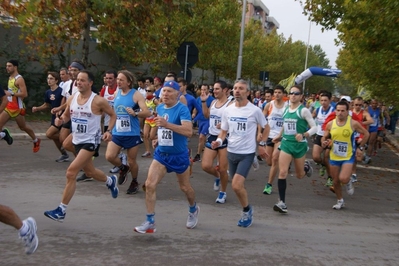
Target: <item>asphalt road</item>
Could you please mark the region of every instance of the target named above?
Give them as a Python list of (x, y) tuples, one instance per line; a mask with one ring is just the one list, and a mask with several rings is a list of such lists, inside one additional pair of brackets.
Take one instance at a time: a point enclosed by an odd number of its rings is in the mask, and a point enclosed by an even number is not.
[[(272, 195), (262, 194), (269, 168), (262, 162), (259, 172), (251, 171), (246, 183), (250, 201), (254, 208), (254, 222), (250, 228), (241, 228), (236, 225), (240, 215), (241, 209), (229, 183), (226, 205), (214, 204), (217, 194), (213, 189), (213, 178), (202, 171), (199, 163), (195, 163), (192, 181), (201, 211), (197, 228), (190, 230), (185, 228), (188, 209), (184, 194), (180, 191), (174, 174), (168, 174), (158, 186), (156, 214), (157, 233), (144, 235), (133, 232), (133, 227), (142, 223), (145, 218), (145, 194), (141, 191), (135, 195), (124, 194), (130, 181), (121, 187), (119, 198), (113, 199), (104, 184), (95, 181), (79, 183), (74, 197), (69, 205), (64, 223), (54, 222), (43, 215), (43, 211), (56, 208), (60, 202), (65, 180), (65, 171), (69, 163), (58, 163), (54, 161), (58, 155), (52, 142), (44, 139), (40, 152), (33, 155), (29, 140), (16, 140), (11, 147), (0, 141), (0, 165), (2, 172), (0, 179), (0, 203), (12, 207), (23, 219), (31, 215), (37, 220), (40, 243), (35, 254), (28, 256), (24, 254), (22, 245), (17, 237), (17, 230), (0, 223), (0, 265), (247, 265), (399, 265), (399, 239), (398, 156), (385, 144), (369, 166), (360, 166), (354, 195), (350, 197), (343, 193), (347, 208), (340, 210), (332, 210), (337, 198), (324, 186), (325, 178), (318, 176), (318, 167), (313, 164), (315, 171), (312, 177), (299, 180), (292, 176), (288, 178), (286, 201), (289, 213), (285, 215), (274, 212), (272, 208), (278, 197), (276, 181)], [(151, 159), (139, 157), (139, 182), (144, 183)], [(100, 169), (107, 171), (112, 167), (104, 160), (104, 145), (98, 158), (94, 162)], [(194, 136), (189, 144), (194, 149), (198, 141)], [(144, 153), (141, 146), (139, 154)]]

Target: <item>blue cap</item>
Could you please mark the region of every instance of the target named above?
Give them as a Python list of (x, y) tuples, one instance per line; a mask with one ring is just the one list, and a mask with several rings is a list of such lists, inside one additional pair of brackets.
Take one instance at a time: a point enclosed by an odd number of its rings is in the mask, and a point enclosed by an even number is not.
[(168, 81), (164, 83), (163, 86), (164, 87), (170, 87), (178, 91), (180, 91), (180, 87), (178, 83), (175, 81)]

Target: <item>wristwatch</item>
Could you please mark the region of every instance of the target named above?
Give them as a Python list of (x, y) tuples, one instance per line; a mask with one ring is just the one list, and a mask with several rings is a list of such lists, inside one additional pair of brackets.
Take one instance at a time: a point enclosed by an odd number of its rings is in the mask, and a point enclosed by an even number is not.
[(10, 92), (11, 96), (14, 96), (16, 94), (14, 92)]
[(260, 141), (258, 145), (263, 147), (266, 146), (266, 142), (264, 141)]
[(364, 150), (364, 147), (360, 146), (357, 147), (357, 148), (362, 151)]

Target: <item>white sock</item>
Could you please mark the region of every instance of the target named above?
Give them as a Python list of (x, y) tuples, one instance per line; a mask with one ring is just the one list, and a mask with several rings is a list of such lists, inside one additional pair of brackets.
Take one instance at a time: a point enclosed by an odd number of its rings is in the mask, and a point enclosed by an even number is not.
[(113, 181), (112, 180), (110, 176), (107, 176), (107, 179), (106, 184), (109, 186), (111, 186)]
[(23, 223), (22, 227), (19, 230), (20, 237), (21, 236), (25, 236), (28, 232), (29, 230), (29, 226), (27, 222), (25, 221), (21, 222)]
[(61, 202), (59, 206), (61, 209), (63, 213), (65, 213), (68, 205), (64, 204)]
[(35, 143), (39, 140), (38, 139), (37, 137), (34, 141), (33, 139), (33, 143)]
[(0, 132), (0, 138), (4, 138), (6, 134), (4, 132)]

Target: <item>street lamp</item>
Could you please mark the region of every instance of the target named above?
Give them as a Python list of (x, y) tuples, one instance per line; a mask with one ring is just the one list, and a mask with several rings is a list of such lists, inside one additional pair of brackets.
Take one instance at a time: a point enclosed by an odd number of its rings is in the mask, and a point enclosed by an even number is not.
[(238, 79), (241, 77), (242, 65), (242, 56), (244, 37), (245, 20), (246, 12), (246, 0), (243, 0), (242, 14), (241, 29), (240, 36), (239, 51), (237, 69), (237, 74), (236, 79)]
[[(308, 38), (306, 51), (305, 64), (304, 70), (308, 69), (307, 68), (308, 58), (309, 49), (310, 39), (311, 27), (311, 23), (312, 23), (310, 20), (309, 25)], [(305, 92), (305, 88), (306, 82), (305, 80), (303, 83), (303, 92)], [(309, 94), (309, 92), (306, 93)]]

